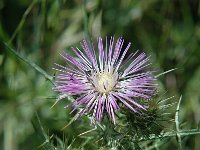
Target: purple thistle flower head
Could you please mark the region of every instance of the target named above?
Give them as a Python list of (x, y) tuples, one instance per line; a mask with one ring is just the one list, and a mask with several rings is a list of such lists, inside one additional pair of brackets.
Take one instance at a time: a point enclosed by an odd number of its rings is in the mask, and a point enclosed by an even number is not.
[(61, 55), (70, 67), (69, 68), (56, 64), (61, 69), (55, 69), (62, 73), (56, 76), (56, 85), (55, 90), (65, 95), (77, 96), (67, 107), (72, 104), (74, 107), (72, 112), (80, 108), (79, 115), (81, 116), (86, 113), (91, 112), (92, 118), (96, 121), (100, 122), (106, 112), (114, 124), (116, 123), (115, 114), (116, 111), (119, 110), (122, 105), (125, 106), (134, 112), (138, 112), (138, 108), (145, 110), (145, 106), (139, 104), (136, 100), (140, 98), (148, 99), (152, 97), (156, 92), (156, 85), (152, 82), (156, 79), (150, 75), (155, 71), (143, 71), (150, 65), (149, 61), (149, 57), (147, 57), (145, 53), (138, 53), (138, 51), (132, 53), (125, 59), (126, 54), (131, 45), (131, 43), (128, 44), (124, 50), (123, 47), (124, 39), (121, 37), (117, 39), (116, 44), (114, 41), (114, 37), (111, 37), (109, 42), (106, 37), (105, 46), (103, 46), (103, 42), (101, 37), (98, 38), (98, 52), (95, 51), (92, 43), (88, 44), (85, 38), (81, 44), (82, 50), (78, 48), (71, 48), (77, 57), (77, 59), (66, 53)]

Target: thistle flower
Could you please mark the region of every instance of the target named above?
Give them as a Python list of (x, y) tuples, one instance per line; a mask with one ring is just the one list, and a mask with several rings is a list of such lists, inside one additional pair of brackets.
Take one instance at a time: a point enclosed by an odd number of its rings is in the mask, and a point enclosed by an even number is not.
[(149, 99), (154, 95), (156, 90), (156, 85), (152, 82), (156, 79), (150, 75), (155, 71), (144, 71), (150, 64), (149, 59), (144, 52), (139, 54), (138, 55), (138, 51), (132, 53), (125, 59), (127, 52), (131, 45), (131, 43), (128, 44), (124, 50), (123, 47), (124, 40), (122, 37), (118, 38), (114, 46), (114, 37), (111, 37), (109, 43), (106, 37), (105, 46), (104, 48), (103, 43), (101, 36), (97, 39), (98, 43), (98, 52), (96, 52), (92, 43), (88, 43), (85, 38), (81, 44), (82, 50), (78, 48), (71, 48), (77, 57), (76, 59), (67, 53), (60, 54), (70, 67), (70, 68), (57, 64), (56, 65), (61, 68), (56, 70), (62, 73), (56, 76), (56, 84), (55, 91), (57, 91), (64, 95), (69, 95), (77, 97), (66, 107), (72, 104), (74, 107), (72, 112), (80, 108), (79, 117), (87, 113), (91, 112), (92, 118), (96, 121), (100, 122), (105, 114), (107, 113), (114, 124), (116, 123), (115, 114), (120, 108), (120, 107), (124, 106), (134, 112), (138, 112), (138, 108), (146, 110), (145, 106), (139, 104), (136, 100), (140, 98)]

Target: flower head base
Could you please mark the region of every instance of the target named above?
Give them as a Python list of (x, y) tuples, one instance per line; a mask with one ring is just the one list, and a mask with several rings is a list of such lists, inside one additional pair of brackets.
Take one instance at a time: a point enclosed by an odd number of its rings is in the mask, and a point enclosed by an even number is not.
[(94, 86), (98, 92), (104, 94), (104, 93), (107, 94), (111, 91), (112, 91), (117, 82), (118, 78), (118, 74), (117, 72), (113, 72), (113, 70), (108, 70), (108, 67), (107, 67), (101, 72), (102, 71), (95, 73), (93, 73), (91, 78), (92, 80), (92, 82)]
[(101, 38), (98, 39), (98, 55), (94, 49), (93, 44), (88, 44), (84, 38), (82, 45), (82, 51), (77, 48), (71, 48), (78, 58), (76, 59), (65, 52), (62, 56), (71, 67), (67, 68), (63, 66), (56, 64), (62, 69), (55, 69), (62, 73), (55, 77), (57, 78), (55, 90), (62, 94), (78, 96), (71, 104), (73, 104), (74, 108), (72, 112), (78, 109), (78, 108), (82, 108), (79, 114), (81, 116), (86, 113), (92, 112), (92, 117), (97, 121), (101, 121), (105, 113), (109, 115), (114, 124), (116, 123), (115, 116), (115, 112), (120, 109), (121, 105), (122, 104), (134, 112), (137, 112), (138, 108), (145, 110), (145, 107), (138, 103), (136, 100), (141, 98), (148, 99), (155, 94), (156, 86), (153, 82), (156, 79), (150, 76), (155, 71), (145, 71), (143, 70), (151, 64), (146, 63), (150, 60), (149, 59), (144, 52), (138, 55), (138, 51), (132, 53), (124, 60), (125, 56), (127, 52), (130, 47), (131, 43), (123, 50), (122, 49), (124, 41), (121, 37), (118, 39), (114, 48), (114, 37), (111, 37), (109, 45), (106, 37), (105, 48)]

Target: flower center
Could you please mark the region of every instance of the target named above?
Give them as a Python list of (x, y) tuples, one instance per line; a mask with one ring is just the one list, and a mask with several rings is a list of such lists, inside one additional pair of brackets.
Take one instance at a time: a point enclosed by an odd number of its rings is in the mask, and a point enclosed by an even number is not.
[(94, 74), (93, 75), (92, 77), (93, 83), (97, 91), (101, 93), (106, 93), (106, 94), (112, 90), (116, 84), (118, 76), (118, 73), (116, 72), (113, 73), (113, 71), (109, 71), (105, 69), (103, 72), (98, 72)]

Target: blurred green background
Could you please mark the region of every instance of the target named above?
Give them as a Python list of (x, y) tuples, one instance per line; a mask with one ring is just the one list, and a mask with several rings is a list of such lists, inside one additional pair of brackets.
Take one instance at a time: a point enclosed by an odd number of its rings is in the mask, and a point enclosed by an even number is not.
[[(115, 37), (122, 36), (125, 38), (125, 43), (132, 42), (131, 52), (138, 49), (146, 52), (151, 58), (153, 68), (162, 72), (170, 69), (177, 68), (176, 70), (160, 77), (159, 80), (161, 94), (167, 91), (167, 96), (175, 96), (174, 101), (178, 100), (181, 94), (183, 98), (181, 105), (180, 116), (182, 127), (188, 129), (197, 127), (200, 119), (200, 0), (90, 0), (22, 0), (0, 0), (0, 41), (6, 42), (24, 56), (38, 65), (51, 75), (55, 74), (53, 68), (55, 63), (65, 64), (59, 53), (65, 50), (70, 53), (70, 46), (76, 46), (80, 47), (79, 41), (81, 41), (84, 34), (91, 33), (95, 42), (98, 36), (104, 37), (114, 35)], [(64, 144), (68, 146), (72, 143), (72, 149), (77, 148), (81, 145), (86, 149), (96, 149), (94, 143), (86, 143), (87, 138), (77, 137), (77, 135), (92, 128), (87, 119), (78, 120), (70, 125), (62, 131), (61, 129), (69, 122), (72, 115), (69, 114), (70, 109), (62, 109), (68, 102), (64, 100), (60, 102), (51, 109), (50, 108), (55, 101), (56, 93), (52, 91), (53, 85), (31, 67), (23, 62), (7, 51), (1, 42), (0, 49), (0, 149), (10, 150), (43, 149), (51, 149), (44, 146), (48, 141), (45, 142), (45, 135), (50, 138), (51, 142), (56, 146)], [(185, 137), (183, 140), (183, 148), (188, 150), (195, 149), (200, 149), (200, 135)], [(177, 148), (176, 138), (171, 138), (168, 142), (161, 146), (161, 149)], [(39, 124), (36, 113), (37, 113), (42, 124)], [(42, 132), (41, 126), (43, 126), (45, 133)], [(63, 140), (59, 144), (59, 139)]]

